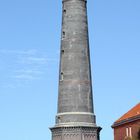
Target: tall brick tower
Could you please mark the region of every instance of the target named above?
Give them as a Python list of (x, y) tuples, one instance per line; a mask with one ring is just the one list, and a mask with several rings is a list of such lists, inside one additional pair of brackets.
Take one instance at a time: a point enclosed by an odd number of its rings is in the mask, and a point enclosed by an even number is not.
[(86, 0), (63, 0), (62, 32), (61, 41), (61, 57), (60, 61), (59, 84), (58, 108), (58, 110), (56, 117), (56, 122), (55, 127), (51, 128), (52, 134), (52, 140), (99, 140), (99, 133), (101, 128), (96, 125), (96, 121), (94, 112), (93, 107), (92, 90), (91, 71), (90, 64), (89, 41), (88, 32), (87, 15)]

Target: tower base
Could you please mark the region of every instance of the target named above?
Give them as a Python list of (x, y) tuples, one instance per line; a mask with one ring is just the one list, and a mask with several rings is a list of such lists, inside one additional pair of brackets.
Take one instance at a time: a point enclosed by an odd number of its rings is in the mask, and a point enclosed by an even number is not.
[(99, 127), (89, 127), (85, 126), (87, 127), (83, 126), (72, 126), (68, 127), (55, 127), (51, 128), (52, 134), (52, 140), (100, 140), (99, 134), (101, 129), (103, 128)]

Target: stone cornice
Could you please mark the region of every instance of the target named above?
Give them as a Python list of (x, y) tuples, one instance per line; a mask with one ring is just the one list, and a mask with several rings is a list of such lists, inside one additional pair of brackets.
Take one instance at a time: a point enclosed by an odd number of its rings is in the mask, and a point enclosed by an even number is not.
[(93, 127), (87, 126), (72, 126), (68, 127), (56, 127), (50, 128), (50, 130), (56, 133), (59, 133), (63, 131), (64, 133), (65, 131), (71, 133), (69, 132), (74, 132), (75, 134), (75, 130), (80, 132), (84, 131), (82, 132), (86, 131), (84, 132), (91, 132), (96, 131), (100, 132), (102, 128), (97, 126)]
[(83, 1), (87, 2), (87, 0), (62, 0), (62, 2), (73, 1)]

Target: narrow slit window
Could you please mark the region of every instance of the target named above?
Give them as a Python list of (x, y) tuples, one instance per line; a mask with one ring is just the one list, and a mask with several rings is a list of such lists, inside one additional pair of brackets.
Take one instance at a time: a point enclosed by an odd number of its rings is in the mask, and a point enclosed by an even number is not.
[(61, 119), (59, 115), (58, 117), (57, 120), (58, 118), (58, 123), (62, 122), (61, 121)]
[(133, 128), (129, 127), (129, 136), (132, 137), (132, 129)]
[(64, 8), (63, 13), (66, 14), (66, 9), (65, 10)]
[(61, 71), (60, 80), (61, 81), (63, 81), (64, 77), (63, 71), (62, 73)]
[(61, 50), (61, 53), (64, 54), (64, 50)]
[(126, 128), (126, 135), (128, 138), (129, 134), (129, 130), (130, 129)]
[(62, 37), (65, 38), (65, 32), (63, 30), (62, 35)]

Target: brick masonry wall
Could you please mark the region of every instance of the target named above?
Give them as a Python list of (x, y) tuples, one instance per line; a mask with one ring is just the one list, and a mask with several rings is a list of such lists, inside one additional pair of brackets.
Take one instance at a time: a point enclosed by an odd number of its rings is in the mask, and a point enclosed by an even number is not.
[[(140, 128), (140, 120), (138, 120), (133, 122), (125, 124), (124, 124), (120, 126), (115, 127), (114, 130), (114, 140), (124, 140), (126, 138), (127, 134), (126, 130), (127, 131), (126, 129), (129, 128), (127, 129), (131, 128), (132, 137), (137, 137), (138, 132)], [(131, 133), (129, 131), (128, 129), (128, 133)]]

